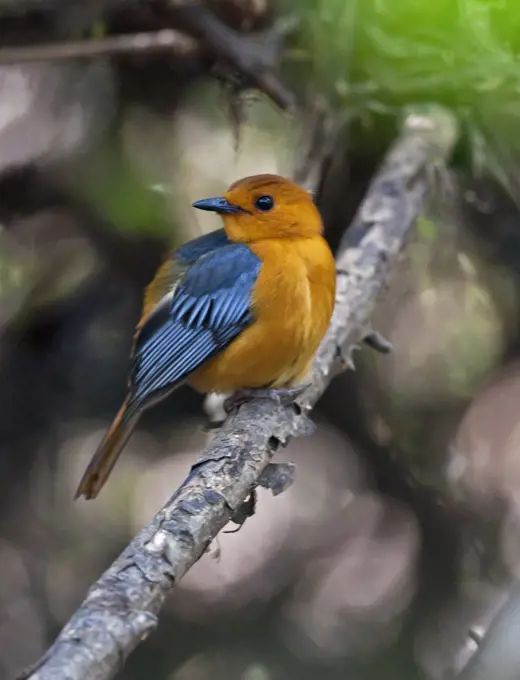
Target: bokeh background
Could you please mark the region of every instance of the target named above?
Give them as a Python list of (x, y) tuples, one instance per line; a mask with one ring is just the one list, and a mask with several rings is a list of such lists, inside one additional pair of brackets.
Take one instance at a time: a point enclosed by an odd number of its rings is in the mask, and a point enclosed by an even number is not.
[[(297, 94), (305, 114), (320, 108), (334, 143), (324, 140), (314, 182), (330, 245), (336, 247), (407, 111), (439, 103), (454, 110), (462, 132), (455, 153), (374, 316), (374, 324), (395, 346), (389, 357), (364, 348), (354, 354), (357, 369), (338, 377), (315, 409), (316, 435), (295, 441), (277, 457), (297, 462), (297, 482), (276, 499), (260, 489), (257, 512), (237, 534), (222, 534), (169, 598), (158, 629), (130, 658), (118, 677), (122, 680), (336, 680), (445, 680), (461, 669), (472, 650), (467, 627), (486, 621), (520, 570), (520, 334), (519, 319), (520, 235), (520, 5), (514, 0), (357, 0), (207, 0), (205, 5), (218, 19), (270, 55), (274, 37), (284, 29), (284, 49), (275, 50), (284, 83)], [(46, 45), (180, 26), (171, 2), (127, 0), (0, 0), (0, 678), (11, 678), (45, 650), (95, 580), (182, 481), (206, 440), (204, 400), (186, 387), (144, 417), (102, 495), (94, 502), (72, 501), (79, 478), (123, 396), (134, 325), (139, 316), (142, 292), (168, 248), (218, 226), (218, 218), (192, 210), (191, 201), (219, 193), (239, 176), (264, 172), (293, 175), (309, 125), (306, 115), (290, 119), (262, 94), (237, 92), (232, 70), (200, 41), (184, 53), (147, 53), (49, 61), (39, 51)], [(33, 49), (30, 60), (13, 58), (12, 47)]]

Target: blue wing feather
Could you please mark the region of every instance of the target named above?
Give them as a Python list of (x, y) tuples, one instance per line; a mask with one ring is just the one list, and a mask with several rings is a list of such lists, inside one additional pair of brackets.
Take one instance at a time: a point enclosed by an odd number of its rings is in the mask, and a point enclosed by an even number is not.
[[(147, 320), (136, 339), (131, 376), (131, 395), (128, 413), (144, 407), (171, 390), (205, 361), (224, 349), (253, 319), (251, 308), (251, 293), (261, 267), (261, 260), (244, 244), (230, 243), (222, 230), (223, 235), (216, 232), (189, 243), (175, 254), (186, 263), (192, 261), (179, 281), (172, 295), (165, 296)], [(211, 235), (209, 242), (215, 249), (208, 251), (208, 241), (203, 245), (195, 243)]]
[(175, 258), (178, 258), (187, 264), (192, 264), (203, 255), (220, 247), (231, 244), (224, 229), (219, 229), (205, 234), (190, 241), (178, 248), (175, 253)]

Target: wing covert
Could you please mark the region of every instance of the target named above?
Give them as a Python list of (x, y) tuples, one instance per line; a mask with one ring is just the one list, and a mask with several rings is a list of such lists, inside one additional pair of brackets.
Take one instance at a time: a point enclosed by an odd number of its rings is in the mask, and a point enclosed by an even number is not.
[(145, 289), (141, 319), (136, 329), (138, 333), (160, 301), (173, 289), (188, 267), (194, 263), (198, 258), (207, 253), (230, 243), (224, 229), (220, 229), (208, 233), (194, 239), (179, 247), (159, 268), (154, 278)]
[(165, 295), (149, 316), (136, 337), (130, 382), (132, 391), (130, 410), (141, 408), (172, 389), (205, 361), (224, 349), (253, 319), (251, 307), (251, 293), (261, 266), (261, 261), (243, 244), (229, 243), (212, 251), (202, 254), (184, 272), (173, 291)]

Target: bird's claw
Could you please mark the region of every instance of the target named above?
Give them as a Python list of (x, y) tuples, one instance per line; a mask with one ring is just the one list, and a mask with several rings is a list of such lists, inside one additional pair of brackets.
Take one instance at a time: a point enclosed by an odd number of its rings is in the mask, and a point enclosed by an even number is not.
[(296, 400), (310, 385), (310, 383), (305, 383), (293, 388), (275, 389), (243, 389), (238, 391), (230, 397), (224, 403), (224, 409), (227, 414), (236, 409), (242, 404), (255, 399), (266, 399), (274, 401), (278, 406), (290, 406), (294, 404)]
[(219, 429), (222, 427), (223, 421), (213, 421), (207, 420), (202, 427), (202, 433), (207, 434)]

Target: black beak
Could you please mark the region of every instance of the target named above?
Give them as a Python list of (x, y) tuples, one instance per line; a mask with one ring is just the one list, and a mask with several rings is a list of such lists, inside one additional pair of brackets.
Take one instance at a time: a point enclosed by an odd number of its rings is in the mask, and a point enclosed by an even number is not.
[(192, 204), (194, 208), (224, 214), (229, 214), (242, 212), (242, 209), (229, 203), (225, 197), (215, 197), (199, 200)]

